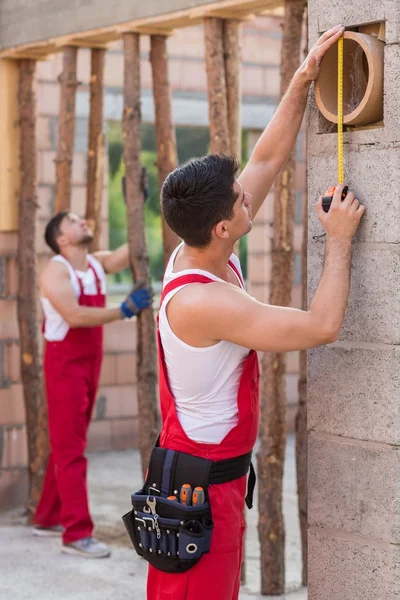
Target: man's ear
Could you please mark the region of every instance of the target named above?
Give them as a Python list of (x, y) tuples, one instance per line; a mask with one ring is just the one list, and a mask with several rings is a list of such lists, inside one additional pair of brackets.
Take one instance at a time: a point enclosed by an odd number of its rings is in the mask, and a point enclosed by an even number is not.
[(213, 230), (216, 237), (220, 239), (225, 239), (230, 236), (229, 235), (228, 230), (226, 225), (226, 221), (222, 220), (224, 221), (221, 221), (215, 225)]
[(59, 235), (56, 240), (56, 242), (60, 248), (64, 247), (68, 244), (68, 240), (67, 240), (66, 236), (62, 235)]

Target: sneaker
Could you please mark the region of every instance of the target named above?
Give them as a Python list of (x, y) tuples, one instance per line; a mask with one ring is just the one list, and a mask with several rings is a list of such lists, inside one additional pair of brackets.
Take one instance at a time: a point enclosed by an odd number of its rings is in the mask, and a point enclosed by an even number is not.
[(39, 525), (34, 525), (33, 530), (33, 535), (41, 537), (58, 537), (62, 535), (63, 531), (63, 527), (60, 525), (56, 525), (48, 527), (43, 526)]
[(111, 552), (108, 547), (104, 544), (100, 543), (96, 538), (92, 537), (87, 537), (76, 541), (62, 545), (62, 552), (73, 555), (80, 556), (87, 558), (105, 558), (110, 556)]

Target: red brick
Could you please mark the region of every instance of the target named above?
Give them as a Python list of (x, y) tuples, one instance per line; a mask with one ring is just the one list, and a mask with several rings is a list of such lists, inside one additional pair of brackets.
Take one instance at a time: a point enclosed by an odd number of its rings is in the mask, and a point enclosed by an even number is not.
[(37, 145), (38, 151), (45, 150), (53, 150), (53, 147), (51, 138), (50, 125), (50, 118), (46, 116), (39, 116), (37, 120)]
[(3, 429), (3, 453), (2, 468), (23, 467), (27, 466), (28, 461), (27, 444), (26, 430), (25, 426), (11, 427), (13, 426), (5, 426)]
[(101, 372), (100, 385), (112, 385), (117, 383), (116, 370), (116, 355), (112, 354), (105, 354), (103, 359), (102, 368)]
[(38, 110), (39, 114), (43, 115), (54, 116), (58, 116), (59, 112), (60, 104), (60, 85), (54, 80), (50, 83), (40, 83), (38, 87)]
[(73, 184), (77, 184), (86, 185), (87, 165), (87, 157), (85, 153), (79, 152), (74, 153), (73, 162), (72, 178)]
[(263, 68), (263, 95), (273, 98), (279, 98), (280, 92), (280, 72), (278, 68)]
[(91, 53), (89, 49), (80, 49), (78, 53), (77, 68), (77, 77), (78, 81), (82, 84), (89, 84), (91, 72)]
[(112, 420), (100, 420), (98, 421), (92, 421), (89, 428), (88, 437), (88, 450), (93, 452), (96, 451), (109, 451), (113, 449)]
[(25, 504), (28, 493), (28, 469), (20, 469), (0, 470), (0, 511), (6, 511), (4, 510), (14, 509)]
[(288, 373), (298, 373), (299, 369), (300, 352), (290, 352), (286, 354), (287, 361), (287, 365), (286, 369)]
[[(189, 61), (181, 61), (179, 68), (179, 89), (192, 91), (205, 90), (207, 89), (207, 82), (205, 64), (199, 61)], [(173, 63), (171, 63), (171, 67), (173, 67)]]
[(136, 320), (134, 318), (130, 320), (116, 321), (107, 325), (105, 328), (105, 351), (124, 352), (136, 351)]
[(292, 288), (292, 298), (291, 307), (301, 309), (302, 307), (302, 292), (301, 285), (294, 285)]
[(136, 353), (128, 353), (126, 354), (117, 354), (115, 358), (116, 376), (115, 383), (122, 385), (135, 384), (137, 380), (136, 367), (137, 356)]
[(271, 280), (271, 271), (272, 261), (271, 254), (252, 254), (249, 256), (248, 273), (248, 280), (252, 283), (269, 283)]
[(18, 237), (17, 232), (0, 232), (0, 254), (4, 254), (12, 252), (13, 253), (17, 251), (18, 243)]
[(8, 366), (8, 371), (7, 375), (12, 382), (20, 382), (20, 345), (14, 342), (7, 347), (8, 353), (7, 352)]
[(19, 339), (19, 331), (17, 317), (17, 309), (15, 300), (0, 300), (0, 339), (5, 339), (10, 338), (15, 339)]
[(139, 425), (138, 418), (131, 419), (115, 419), (112, 421), (113, 437), (113, 450), (122, 450), (134, 448), (138, 448), (139, 444)]
[(22, 385), (20, 384), (16, 384), (7, 389), (0, 389), (0, 425), (17, 425), (25, 423), (25, 409)]
[(52, 201), (55, 189), (54, 185), (42, 185), (38, 187), (38, 202), (39, 206), (37, 214), (38, 219), (50, 219), (52, 215)]
[(261, 66), (255, 66), (245, 65), (242, 72), (243, 74), (243, 93), (246, 95), (261, 96), (265, 96), (264, 68)]
[(285, 380), (286, 378), (286, 397), (288, 405), (297, 405), (298, 399), (298, 374), (287, 374)]
[[(105, 75), (104, 73), (105, 81), (107, 86), (118, 87), (123, 87), (124, 75), (124, 63), (123, 54), (107, 53), (105, 63)], [(141, 67), (141, 73), (142, 85), (143, 83), (143, 71)], [(144, 62), (142, 59), (141, 64), (142, 68)]]
[(86, 203), (86, 185), (74, 185), (72, 189), (71, 200), (71, 211), (81, 217), (85, 215)]
[(38, 182), (44, 184), (48, 184), (55, 185), (55, 173), (56, 171), (54, 162), (56, 154), (54, 151), (41, 151), (38, 156)]
[(255, 298), (260, 302), (265, 303), (269, 303), (269, 291), (270, 289), (268, 284), (260, 282), (252, 282), (250, 279), (248, 290), (251, 296)]
[(137, 391), (136, 386), (102, 386), (100, 391), (102, 396), (106, 397), (106, 404), (105, 417), (107, 418), (122, 417), (130, 417), (137, 416), (138, 412), (137, 397)]
[(17, 260), (16, 256), (10, 256), (7, 262), (7, 291), (9, 295), (16, 296), (18, 289), (18, 277)]

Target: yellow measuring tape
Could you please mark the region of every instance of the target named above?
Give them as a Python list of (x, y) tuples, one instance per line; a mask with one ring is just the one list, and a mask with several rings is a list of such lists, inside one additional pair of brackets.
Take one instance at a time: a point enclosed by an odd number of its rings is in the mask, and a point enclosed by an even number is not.
[(344, 170), (343, 147), (343, 45), (344, 41), (342, 36), (338, 41), (338, 183), (344, 183)]

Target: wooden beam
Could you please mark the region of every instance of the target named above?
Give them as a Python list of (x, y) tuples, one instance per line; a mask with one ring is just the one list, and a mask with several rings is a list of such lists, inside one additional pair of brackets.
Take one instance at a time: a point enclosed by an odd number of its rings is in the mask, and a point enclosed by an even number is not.
[(267, 14), (267, 11), (273, 11), (282, 6), (284, 0), (219, 0), (202, 6), (189, 7), (183, 10), (155, 15), (151, 17), (133, 20), (123, 23), (112, 23), (105, 27), (97, 28), (78, 33), (77, 32), (37, 42), (32, 42), (3, 49), (0, 53), (0, 57), (14, 57), (23, 51), (27, 57), (32, 49), (35, 53), (38, 49), (49, 49), (49, 53), (59, 51), (60, 46), (75, 45), (91, 47), (91, 40), (96, 39), (100, 44), (120, 39), (124, 32), (140, 30), (149, 34), (167, 34), (176, 28), (188, 27), (202, 22), (204, 18), (211, 16), (217, 11), (222, 11), (219, 15), (223, 18), (233, 18), (245, 18), (249, 15), (260, 13)]
[(73, 155), (74, 151), (76, 90), (78, 85), (77, 78), (77, 47), (68, 46), (64, 48), (63, 57), (63, 70), (60, 77), (61, 89), (61, 95), (58, 128), (58, 143), (56, 161), (56, 182), (55, 205), (55, 212), (69, 210), (71, 202), (72, 172)]
[[(157, 144), (157, 164), (159, 185), (160, 189), (169, 173), (175, 169), (178, 165), (176, 138), (175, 128), (172, 119), (172, 98), (171, 89), (168, 76), (168, 62), (167, 57), (166, 36), (151, 36), (151, 41), (150, 60), (152, 69), (153, 87), (153, 93), (155, 109), (155, 124)], [(166, 267), (173, 251), (179, 243), (179, 238), (169, 227), (165, 220), (162, 218), (164, 267)]]
[(0, 231), (14, 231), (18, 229), (18, 201), (20, 185), (19, 157), (20, 147), (20, 124), (18, 103), (19, 67), (18, 62), (5, 59), (0, 59), (0, 88), (2, 92), (2, 99), (0, 103), (0, 137), (1, 141), (0, 148)]
[[(261, 595), (282, 595), (285, 590), (285, 528), (283, 516), (282, 500), (283, 478), (287, 428), (286, 409), (287, 404), (285, 390), (286, 357), (284, 353), (269, 352), (264, 354), (262, 364), (263, 376), (260, 429), (260, 447), (258, 455), (259, 509), (259, 533), (261, 552)], [(295, 192), (296, 188), (296, 147), (275, 182), (274, 195), (274, 212), (272, 258), (272, 271), (269, 304), (277, 306), (290, 306), (291, 301), (294, 254), (293, 241)], [(305, 0), (285, 0), (285, 13), (281, 51), (281, 83), (280, 94), (282, 98), (295, 72), (299, 66)]]
[(37, 280), (35, 241), (37, 201), (36, 130), (35, 60), (22, 60), (19, 65), (20, 76), (19, 81), (19, 110), (21, 127), (20, 144), (20, 162), (21, 182), (19, 198), (18, 275), (17, 311), (20, 335), (21, 361), (21, 375), (26, 413), (28, 444), (29, 484), (28, 509), (31, 518), (40, 494), (47, 461), (47, 423), (45, 405), (42, 390), (41, 363), (39, 348)]
[[(139, 33), (125, 33), (123, 37), (124, 47), (124, 102), (123, 125), (124, 155), (126, 174), (126, 197), (129, 253), (131, 266), (135, 282), (141, 280), (148, 286), (151, 286), (149, 267), (149, 263), (144, 226), (144, 201), (142, 184), (140, 116), (140, 60)], [(157, 435), (158, 427), (157, 404), (157, 375), (155, 322), (152, 307), (142, 311), (137, 318), (137, 388), (139, 415), (139, 444), (141, 455), (143, 476), (147, 469), (152, 448)]]
[(105, 49), (93, 49), (91, 53), (90, 103), (89, 129), (88, 134), (89, 145), (88, 152), (87, 183), (86, 219), (90, 228), (92, 229), (94, 236), (91, 246), (91, 252), (95, 251), (99, 249), (99, 243), (101, 232), (101, 212), (103, 185), (104, 165), (104, 144), (105, 142), (103, 128), (104, 112), (104, 83)]
[(204, 23), (205, 47), (209, 110), (210, 149), (212, 153), (216, 153), (229, 154), (230, 148), (228, 122), (228, 110), (224, 60), (223, 37), (223, 23), (221, 19), (211, 18), (205, 18)]
[(228, 124), (230, 144), (230, 153), (241, 162), (241, 114), (242, 92), (242, 79), (241, 75), (242, 69), (242, 44), (241, 40), (242, 26), (239, 21), (231, 20), (226, 20), (223, 25), (223, 37), (225, 68), (225, 73), (227, 94)]

